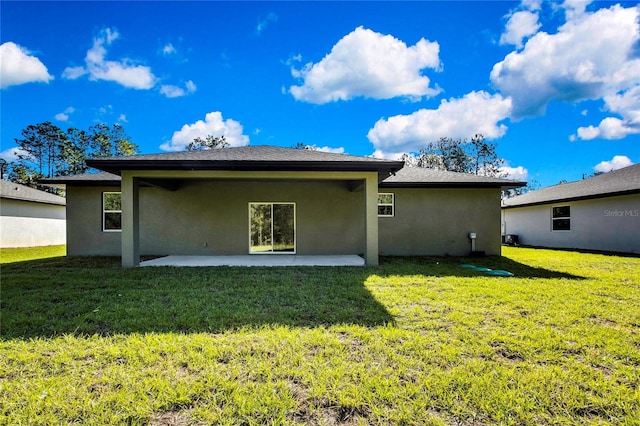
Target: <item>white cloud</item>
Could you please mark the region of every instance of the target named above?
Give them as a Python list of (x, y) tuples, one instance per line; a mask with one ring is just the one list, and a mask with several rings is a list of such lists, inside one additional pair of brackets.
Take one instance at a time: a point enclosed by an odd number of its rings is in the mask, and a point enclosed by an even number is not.
[(232, 146), (246, 146), (249, 142), (249, 137), (243, 134), (243, 127), (239, 122), (232, 119), (223, 120), (222, 113), (218, 111), (206, 113), (205, 120), (199, 120), (191, 124), (186, 124), (178, 131), (174, 132), (171, 141), (160, 146), (160, 149), (164, 151), (182, 151), (191, 142), (198, 137), (204, 138), (209, 135), (216, 137), (224, 136), (227, 142)]
[(371, 156), (371, 157), (375, 158), (393, 160), (400, 160), (404, 153), (405, 152), (387, 152), (380, 150), (376, 149)]
[(524, 9), (533, 11), (537, 11), (541, 9), (541, 0), (522, 0), (521, 5)]
[(604, 98), (606, 109), (614, 113), (620, 114), (628, 120), (630, 124), (640, 126), (640, 81), (639, 84), (623, 93), (610, 95)]
[(561, 6), (565, 12), (565, 16), (567, 21), (575, 19), (578, 19), (584, 15), (586, 8), (591, 2), (591, 0), (565, 0)]
[(64, 122), (67, 122), (69, 118), (69, 114), (70, 114), (76, 111), (73, 107), (69, 107), (64, 110), (64, 111), (59, 113), (54, 116), (56, 120)]
[(18, 155), (23, 155), (28, 156), (28, 152), (17, 147), (13, 147), (15, 148), (9, 148), (1, 152), (0, 153), (0, 158), (1, 158), (8, 162), (13, 162), (18, 160)]
[(180, 97), (186, 95), (186, 94), (185, 90), (177, 86), (171, 85), (162, 85), (160, 88), (160, 93), (164, 95), (169, 98)]
[(67, 122), (69, 118), (69, 115), (66, 113), (62, 112), (57, 114), (53, 117), (58, 121)]
[(603, 161), (598, 164), (594, 166), (594, 170), (605, 173), (610, 171), (619, 169), (630, 166), (634, 164), (629, 157), (620, 155), (615, 155), (611, 161)]
[(256, 34), (260, 35), (270, 24), (270, 23), (274, 23), (278, 21), (278, 15), (272, 12), (270, 12), (267, 16), (266, 18), (260, 20), (257, 25), (255, 29)]
[(500, 173), (506, 174), (506, 178), (519, 181), (528, 181), (528, 170), (522, 166), (512, 167), (506, 165), (499, 168)]
[(441, 65), (439, 57), (439, 46), (437, 42), (431, 42), (421, 39), (414, 45), (409, 47), (402, 41), (390, 35), (384, 35), (359, 26), (351, 33), (343, 37), (321, 61), (315, 64), (307, 63), (302, 70), (292, 69), (292, 75), (296, 78), (303, 80), (303, 84), (299, 86), (291, 86), (289, 91), (295, 99), (316, 104), (321, 104), (341, 100), (349, 100), (356, 97), (365, 97), (379, 99), (387, 99), (397, 97), (406, 97), (413, 100), (436, 95), (441, 89), (430, 87), (430, 79), (422, 74), (421, 70), (428, 68), (439, 70)]
[(83, 76), (87, 74), (89, 72), (82, 66), (79, 66), (75, 67), (66, 67), (62, 75), (63, 78), (71, 80), (74, 80)]
[(597, 127), (592, 125), (578, 128), (577, 135), (580, 139), (587, 140), (598, 138), (608, 139), (610, 140), (621, 139), (631, 134), (636, 134), (640, 133), (640, 127), (636, 126), (630, 126), (621, 119), (614, 117), (608, 117), (603, 119)]
[(631, 134), (636, 134), (640, 133), (640, 84), (620, 94), (615, 94), (604, 97), (605, 109), (606, 110), (619, 115), (623, 118), (613, 117), (606, 117), (596, 126), (592, 125), (578, 128), (577, 135), (571, 135), (573, 140), (579, 138), (584, 140), (588, 140), (597, 138), (610, 139), (621, 139)]
[(505, 30), (500, 39), (500, 45), (509, 44), (515, 45), (519, 50), (523, 45), (523, 40), (537, 32), (541, 25), (538, 21), (538, 13), (524, 10), (526, 11), (518, 11), (510, 15)]
[(109, 104), (110, 105), (103, 106), (99, 108), (98, 109), (98, 114), (101, 115), (113, 114), (113, 106)]
[(165, 56), (166, 55), (176, 54), (177, 52), (176, 48), (174, 47), (172, 43), (169, 43), (164, 46), (163, 45), (162, 52)]
[(162, 85), (160, 88), (160, 92), (168, 98), (172, 98), (184, 96), (188, 94), (194, 93), (197, 89), (196, 85), (190, 80), (185, 83), (185, 87), (184, 89), (180, 87), (172, 85)]
[(185, 87), (188, 93), (194, 93), (197, 89), (197, 87), (193, 81), (190, 80), (185, 83)]
[(438, 109), (421, 109), (409, 115), (399, 115), (379, 120), (368, 133), (367, 137), (377, 150), (375, 154), (389, 159), (395, 154), (405, 152), (414, 152), (441, 137), (450, 137), (456, 139), (470, 138), (477, 133), (481, 133), (488, 139), (494, 139), (503, 136), (508, 128), (499, 122), (509, 117), (511, 109), (511, 100), (500, 95), (492, 95), (481, 91), (470, 93), (459, 99), (442, 100)]
[(119, 32), (108, 28), (100, 32), (99, 36), (93, 39), (93, 45), (87, 52), (85, 59), (85, 67), (67, 67), (63, 73), (63, 78), (70, 79), (76, 79), (84, 75), (88, 74), (91, 80), (102, 80), (115, 82), (125, 87), (142, 90), (152, 89), (155, 86), (157, 79), (151, 71), (150, 67), (136, 64), (130, 58), (123, 58), (118, 61), (114, 61), (106, 60), (107, 49), (113, 42), (119, 38)]
[(10, 86), (19, 85), (32, 82), (42, 82), (47, 83), (55, 78), (48, 73), (47, 67), (36, 57), (31, 55), (28, 50), (12, 42), (7, 42), (0, 45), (0, 88), (4, 89)]
[(118, 121), (121, 122), (126, 123), (128, 122), (127, 118), (125, 114), (120, 114), (119, 118), (118, 116)]
[(335, 148), (327, 146), (321, 147), (317, 147), (316, 145), (312, 145), (311, 148), (317, 151), (325, 152), (330, 153), (334, 153), (343, 154), (345, 151), (344, 147), (341, 147)]
[(541, 31), (528, 40), (523, 50), (512, 52), (492, 68), (491, 77), (492, 84), (505, 95), (513, 98), (513, 119), (543, 114), (548, 103), (554, 99), (569, 102), (576, 102), (589, 99), (598, 99), (631, 89), (640, 83), (640, 58), (634, 52), (640, 42), (640, 32), (638, 28), (640, 8), (636, 7), (625, 8), (616, 5), (590, 13), (585, 11), (585, 2), (568, 2), (564, 4), (569, 19), (554, 35)]

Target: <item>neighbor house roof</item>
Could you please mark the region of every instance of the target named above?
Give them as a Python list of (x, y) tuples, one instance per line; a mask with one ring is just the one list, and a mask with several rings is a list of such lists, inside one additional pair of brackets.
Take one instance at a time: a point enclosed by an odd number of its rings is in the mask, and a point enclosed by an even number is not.
[(40, 182), (46, 185), (54, 187), (64, 187), (65, 185), (80, 186), (120, 186), (121, 182), (121, 176), (106, 172), (99, 172), (97, 173), (88, 173), (80, 175), (68, 176), (63, 176), (52, 178), (41, 179)]
[(17, 183), (0, 180), (0, 198), (17, 200), (56, 205), (66, 205), (66, 199), (63, 197), (36, 189), (23, 185)]
[(622, 195), (640, 193), (640, 163), (624, 168), (578, 181), (556, 185), (533, 191), (503, 201), (503, 208), (512, 208), (562, 202), (608, 197)]
[(518, 187), (526, 185), (527, 183), (499, 178), (482, 176), (466, 173), (461, 173), (418, 167), (405, 167), (380, 183), (379, 187), (384, 188), (466, 188), (473, 187), (478, 188), (482, 187), (487, 188), (500, 188), (504, 189)]
[(368, 157), (355, 156), (311, 150), (284, 148), (269, 146), (246, 146), (240, 147), (169, 153), (140, 155), (88, 160), (87, 164), (91, 167), (119, 175), (122, 170), (208, 170), (283, 171), (377, 171), (382, 179), (403, 167), (404, 163), (400, 161), (393, 161)]

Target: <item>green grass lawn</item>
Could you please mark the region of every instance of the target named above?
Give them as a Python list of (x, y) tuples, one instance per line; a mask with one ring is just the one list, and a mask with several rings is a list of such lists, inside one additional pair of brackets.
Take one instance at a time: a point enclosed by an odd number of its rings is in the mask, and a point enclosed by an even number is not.
[(66, 245), (56, 245), (54, 246), (48, 246), (24, 248), (6, 248), (0, 249), (0, 264), (11, 263), (37, 259), (50, 258), (52, 257), (65, 256), (66, 252)]
[[(2, 249), (0, 348), (0, 424), (127, 424), (174, 425), (229, 424), (388, 425), (585, 424), (640, 425), (640, 258), (505, 247), (503, 258), (383, 258), (380, 267), (312, 268), (119, 268), (119, 258), (63, 258), (64, 249), (44, 254), (48, 259), (33, 260), (28, 249), (10, 256)], [(463, 262), (514, 272), (514, 278), (492, 277), (457, 266)]]

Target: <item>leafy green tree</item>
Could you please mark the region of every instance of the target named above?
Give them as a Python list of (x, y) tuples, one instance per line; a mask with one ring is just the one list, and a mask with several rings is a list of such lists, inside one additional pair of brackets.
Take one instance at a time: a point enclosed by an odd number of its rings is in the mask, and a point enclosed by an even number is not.
[(124, 156), (135, 154), (138, 148), (135, 144), (131, 143), (129, 137), (124, 130), (123, 125), (115, 124), (111, 127), (104, 123), (100, 123), (90, 127), (86, 135), (88, 142), (90, 158), (102, 158)]
[(207, 135), (204, 139), (200, 137), (197, 137), (191, 142), (186, 146), (186, 151), (199, 151), (211, 149), (217, 149), (226, 148), (230, 146), (230, 145), (226, 140), (225, 136), (215, 137), (211, 135)]
[(56, 171), (57, 161), (60, 155), (59, 149), (61, 145), (66, 139), (66, 135), (64, 131), (50, 122), (45, 122), (34, 125), (30, 125), (21, 131), (22, 139), (15, 138), (15, 141), (19, 148), (18, 160), (24, 167), (30, 169), (36, 174), (42, 177), (51, 177), (56, 175)]
[(432, 168), (463, 173), (469, 173), (471, 166), (471, 159), (464, 148), (464, 144), (466, 144), (466, 140), (455, 140), (451, 138), (443, 137), (437, 141), (429, 143), (425, 148), (421, 149), (415, 166), (427, 168)]
[(90, 145), (87, 133), (83, 130), (73, 128), (67, 129), (67, 139), (61, 144), (58, 171), (58, 176), (66, 176), (82, 174), (88, 171), (86, 164), (87, 155), (90, 153)]
[(488, 142), (482, 134), (476, 134), (470, 141), (468, 145), (469, 148), (468, 153), (472, 161), (471, 172), (477, 175), (497, 177), (503, 177), (507, 176), (501, 171), (501, 168), (505, 163), (503, 159), (498, 157), (497, 152), (497, 144)]
[(0, 179), (4, 179), (4, 177), (8, 172), (9, 167), (9, 163), (4, 159), (0, 158)]
[(497, 156), (497, 144), (487, 142), (483, 135), (477, 133), (471, 140), (442, 137), (438, 141), (429, 143), (425, 148), (421, 149), (419, 155), (404, 154), (400, 157), (409, 166), (428, 168), (464, 173), (470, 173), (479, 175), (500, 177), (504, 176), (500, 170), (505, 161)]
[[(23, 163), (17, 162), (11, 164), (10, 170), (8, 176), (8, 180), (17, 183), (27, 186), (44, 190), (48, 190), (47, 188), (42, 186), (38, 184), (38, 180), (47, 177)], [(50, 192), (58, 192), (56, 191), (49, 191)]]
[(537, 180), (533, 179), (529, 179), (526, 186), (514, 188), (502, 191), (502, 198), (505, 199), (511, 198), (520, 195), (522, 195), (531, 191), (539, 189), (541, 186)]
[(30, 125), (21, 131), (21, 138), (15, 139), (18, 150), (18, 160), (8, 165), (9, 172), (8, 176), (9, 180), (52, 192), (58, 192), (49, 188), (37, 184), (38, 179), (81, 174), (88, 171), (86, 160), (92, 158), (114, 157), (135, 154), (138, 147), (131, 142), (123, 127), (117, 124), (111, 126), (104, 124), (98, 124), (90, 127), (87, 131), (75, 128), (71, 128), (65, 131), (49, 122), (45, 122), (34, 125)]
[(316, 149), (316, 147), (311, 145), (308, 145), (302, 142), (297, 142), (296, 144), (291, 147), (291, 148), (301, 150), (310, 150), (315, 151)]

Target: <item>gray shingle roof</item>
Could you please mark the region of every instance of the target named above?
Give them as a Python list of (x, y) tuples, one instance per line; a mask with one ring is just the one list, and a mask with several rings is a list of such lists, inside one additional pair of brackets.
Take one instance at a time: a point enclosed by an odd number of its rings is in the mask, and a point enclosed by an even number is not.
[(309, 150), (304, 150), (266, 146), (247, 146), (199, 151), (153, 154), (90, 160), (88, 165), (106, 171), (101, 173), (49, 179), (41, 181), (46, 184), (57, 185), (65, 184), (74, 185), (100, 185), (119, 184), (120, 176), (108, 172), (118, 173), (122, 170), (133, 169), (149, 169), (168, 170), (172, 169), (209, 170), (304, 170), (328, 171), (335, 170), (377, 170), (383, 180), (379, 186), (384, 188), (403, 187), (473, 187), (510, 188), (526, 185), (525, 183), (504, 179), (413, 167), (403, 167), (403, 162)]
[(40, 183), (46, 185), (56, 187), (63, 186), (66, 184), (78, 186), (120, 186), (121, 177), (112, 173), (104, 172), (99, 172), (97, 173), (88, 173), (80, 175), (55, 177), (55, 178), (40, 179)]
[(640, 164), (636, 164), (628, 167), (586, 179), (569, 183), (560, 184), (533, 191), (504, 201), (503, 208), (519, 207), (585, 199), (601, 198), (627, 194), (640, 193)]
[(480, 176), (474, 174), (460, 173), (417, 167), (405, 167), (386, 179), (379, 186), (384, 188), (401, 187), (491, 187), (509, 188), (523, 186), (525, 182), (519, 182), (500, 178)]
[(320, 151), (285, 148), (269, 146), (246, 146), (220, 149), (130, 156), (102, 159), (95, 159), (87, 161), (88, 166), (101, 170), (117, 174), (122, 170), (254, 170), (258, 171), (275, 170), (288, 171), (297, 170), (322, 171), (355, 170), (378, 171), (382, 177), (386, 177), (389, 173), (397, 170), (404, 166), (402, 162), (374, 158), (324, 152)]
[(91, 160), (92, 163), (117, 161), (122, 162), (155, 161), (212, 161), (231, 162), (235, 161), (242, 162), (246, 161), (253, 162), (354, 162), (387, 163), (391, 161), (370, 157), (357, 156), (313, 150), (288, 148), (265, 145), (261, 146), (250, 146), (234, 147), (196, 151), (187, 151), (126, 156)]
[(47, 204), (60, 205), (66, 205), (66, 199), (60, 196), (39, 190), (19, 184), (13, 182), (9, 182), (4, 180), (0, 180), (0, 197), (3, 198)]

